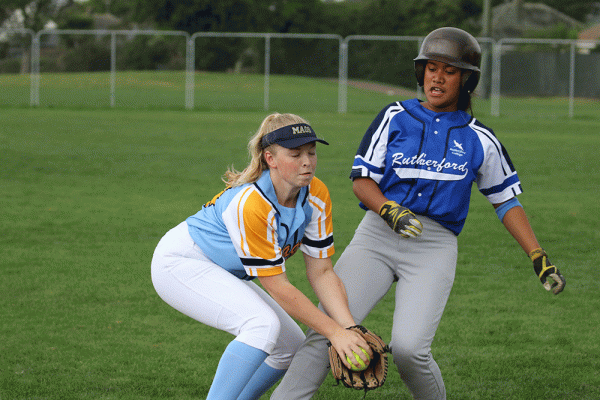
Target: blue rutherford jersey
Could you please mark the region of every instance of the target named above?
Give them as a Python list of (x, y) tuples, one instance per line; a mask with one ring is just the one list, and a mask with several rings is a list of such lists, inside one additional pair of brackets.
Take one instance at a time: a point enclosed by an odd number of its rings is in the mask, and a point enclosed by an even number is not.
[(268, 170), (255, 182), (224, 190), (203, 206), (200, 211), (186, 219), (190, 235), (194, 241), (212, 261), (241, 279), (250, 280), (259, 276), (272, 276), (285, 272), (285, 261), (299, 249), (304, 253), (314, 258), (327, 258), (334, 255), (332, 208), (329, 192), (325, 184), (317, 178), (313, 178), (309, 186), (301, 188), (295, 209), (280, 206)]
[(493, 204), (502, 203), (523, 192), (518, 176), (506, 151), (492, 131), (464, 111), (436, 113), (423, 107), (417, 98), (406, 101), (393, 103), (385, 107), (373, 121), (363, 138), (355, 157), (350, 178), (368, 177), (377, 182), (384, 196), (408, 208), (413, 212), (431, 218), (458, 235), (463, 227), (468, 213), (472, 183), (476, 183), (479, 190)]

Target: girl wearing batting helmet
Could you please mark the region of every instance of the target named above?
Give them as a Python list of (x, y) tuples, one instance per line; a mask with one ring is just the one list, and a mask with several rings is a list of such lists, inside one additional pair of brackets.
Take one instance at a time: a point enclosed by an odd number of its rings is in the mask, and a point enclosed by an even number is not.
[[(152, 281), (159, 296), (172, 307), (198, 321), (234, 335), (235, 339), (229, 344), (221, 358), (207, 399), (257, 399), (284, 374), (295, 352), (306, 336), (292, 316), (328, 338), (339, 353), (345, 355), (362, 354), (361, 348), (372, 354), (369, 346), (360, 335), (344, 328), (356, 325), (348, 308), (346, 295), (339, 279), (333, 271), (331, 256), (334, 252), (332, 227), (331, 202), (327, 187), (314, 176), (317, 162), (316, 142), (328, 143), (318, 138), (308, 122), (294, 114), (275, 114), (265, 117), (259, 130), (249, 142), (250, 163), (241, 173), (230, 168), (225, 175), (226, 189), (205, 204), (202, 209), (168, 232), (158, 243), (152, 259)], [(299, 249), (303, 254), (309, 281), (330, 316), (319, 309), (287, 279), (285, 261)], [(258, 279), (266, 291), (253, 282), (254, 277)]]
[[(457, 260), (457, 238), (463, 227), (468, 212), (472, 183), (491, 202), (499, 218), (533, 262), (534, 270), (546, 289), (558, 294), (565, 287), (565, 280), (541, 248), (516, 196), (522, 192), (520, 181), (507, 152), (491, 130), (465, 111), (470, 108), (471, 94), (479, 81), (481, 50), (474, 37), (460, 29), (445, 27), (432, 32), (424, 39), (419, 55), (414, 59), (417, 82), (423, 87), (426, 101), (416, 99), (395, 102), (387, 106), (376, 116), (360, 143), (350, 175), (353, 182), (353, 191), (366, 213), (351, 242), (336, 263), (335, 270), (347, 289), (352, 316), (359, 324), (397, 281), (390, 342), (393, 358), (402, 379), (415, 399), (432, 400), (446, 399), (446, 391), (440, 370), (431, 353), (431, 346), (453, 284)], [(310, 329), (305, 342), (297, 353), (286, 375), (270, 399), (310, 399), (327, 375), (326, 339)]]

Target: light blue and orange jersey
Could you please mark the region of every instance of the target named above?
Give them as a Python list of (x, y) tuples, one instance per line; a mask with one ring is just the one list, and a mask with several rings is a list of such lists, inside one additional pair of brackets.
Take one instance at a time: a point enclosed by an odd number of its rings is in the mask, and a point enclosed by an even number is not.
[(259, 276), (271, 276), (285, 272), (285, 261), (299, 249), (304, 253), (315, 258), (326, 258), (332, 256), (334, 252), (331, 201), (328, 190), (324, 183), (315, 176), (308, 187), (301, 188), (295, 208), (285, 208), (278, 203), (268, 169), (262, 175), (257, 182), (224, 190), (203, 206), (199, 212), (187, 219), (190, 234), (193, 240), (211, 260), (241, 279), (252, 279)]

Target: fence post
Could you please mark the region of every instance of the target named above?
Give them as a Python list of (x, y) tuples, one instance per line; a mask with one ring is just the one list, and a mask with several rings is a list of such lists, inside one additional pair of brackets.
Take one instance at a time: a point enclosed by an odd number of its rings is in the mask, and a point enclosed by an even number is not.
[(343, 113), (344, 115), (347, 111), (347, 91), (348, 69), (348, 38), (340, 40), (339, 60), (338, 87), (338, 113)]
[(111, 52), (110, 87), (110, 107), (113, 108), (115, 107), (116, 90), (115, 91), (116, 81), (116, 33), (113, 31), (111, 31)]
[(502, 43), (501, 39), (498, 43), (494, 43), (492, 48), (493, 60), (492, 66), (491, 99), (491, 115), (496, 117), (500, 116), (500, 91), (501, 55), (501, 51)]
[(573, 40), (570, 44), (570, 65), (569, 88), (569, 117), (573, 119), (574, 111), (574, 102), (575, 80), (575, 43)]
[(269, 110), (269, 105), (270, 83), (270, 65), (271, 43), (271, 35), (266, 33), (265, 38), (265, 57), (264, 61), (265, 65), (264, 70), (265, 68), (264, 75), (264, 110), (267, 111)]
[(40, 53), (39, 32), (34, 35), (32, 43), (32, 58), (31, 71), (30, 80), (31, 78), (30, 87), (31, 91), (30, 96), (30, 106), (39, 106), (39, 87), (40, 59)]
[(186, 109), (191, 110), (194, 108), (195, 90), (195, 38), (191, 37), (186, 41), (186, 104), (185, 102)]

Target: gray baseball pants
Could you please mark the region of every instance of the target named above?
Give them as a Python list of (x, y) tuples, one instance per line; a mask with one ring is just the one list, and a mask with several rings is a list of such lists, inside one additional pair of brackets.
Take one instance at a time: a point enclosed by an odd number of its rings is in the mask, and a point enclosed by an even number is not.
[[(416, 400), (446, 400), (446, 394), (441, 372), (431, 353), (431, 344), (440, 321), (454, 281), (457, 258), (457, 238), (453, 233), (427, 217), (417, 216), (424, 226), (422, 235), (417, 238), (403, 238), (392, 231), (381, 217), (369, 210), (359, 225), (352, 240), (335, 265), (335, 270), (345, 285), (349, 300), (350, 310), (356, 322), (360, 323), (392, 287), (393, 282), (397, 280), (395, 295), (395, 307), (392, 319), (391, 344), (393, 359), (403, 381)], [(326, 377), (329, 370), (327, 339), (309, 328), (306, 339), (297, 352), (286, 374), (272, 395), (270, 400), (290, 400), (311, 399)]]

